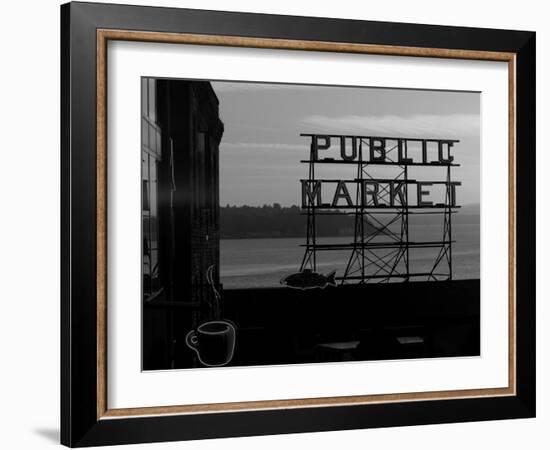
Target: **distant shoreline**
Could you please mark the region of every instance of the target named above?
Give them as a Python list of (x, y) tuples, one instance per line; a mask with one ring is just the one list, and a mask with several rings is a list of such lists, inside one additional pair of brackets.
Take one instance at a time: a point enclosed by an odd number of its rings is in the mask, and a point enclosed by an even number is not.
[[(268, 234), (260, 236), (220, 236), (220, 240), (240, 240), (263, 239), (303, 239), (305, 240), (307, 236), (303, 234), (301, 235), (266, 235)], [(354, 236), (353, 234), (341, 234), (321, 235), (317, 234), (317, 239), (344, 238), (348, 237), (353, 240)], [(480, 226), (480, 223), (460, 223), (460, 222), (455, 225), (460, 226)], [(420, 224), (413, 226), (416, 227), (430, 226), (431, 225)]]
[[(277, 203), (271, 205), (265, 205), (261, 207), (241, 206), (220, 206), (220, 239), (263, 239), (306, 238), (307, 218), (301, 208), (296, 205), (285, 207)], [(325, 214), (316, 218), (316, 236), (320, 238), (346, 237), (354, 235), (356, 216), (348, 214)], [(411, 218), (410, 225), (416, 227), (440, 222), (443, 227), (442, 214), (438, 217), (432, 216), (415, 216)], [(376, 219), (365, 218), (365, 235), (386, 234), (386, 230), (380, 230), (382, 223), (376, 223)], [(473, 223), (479, 223), (479, 215), (459, 215), (454, 218), (453, 223), (458, 224), (468, 222)]]
[[(220, 240), (237, 240), (258, 239), (280, 239), (297, 238), (304, 239), (307, 237), (305, 236), (239, 236), (235, 237), (220, 237)], [(336, 237), (346, 237), (341, 235), (339, 236), (319, 236), (325, 238)]]

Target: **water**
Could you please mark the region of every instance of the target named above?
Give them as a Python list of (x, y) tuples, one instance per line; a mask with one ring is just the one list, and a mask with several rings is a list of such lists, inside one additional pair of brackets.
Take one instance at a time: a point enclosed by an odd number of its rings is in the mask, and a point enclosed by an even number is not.
[[(264, 239), (221, 239), (221, 280), (225, 288), (277, 287), (284, 276), (298, 271), (304, 254), (304, 248), (299, 246), (305, 243), (304, 238), (268, 238)], [(453, 239), (457, 241), (452, 247), (453, 279), (478, 279), (480, 275), (479, 224), (453, 224)], [(318, 271), (324, 274), (336, 269), (336, 276), (343, 275), (350, 256), (350, 251), (318, 252)], [(410, 272), (429, 272), (437, 255), (438, 249), (410, 249)], [(410, 230), (410, 241), (433, 241), (441, 239), (441, 226), (422, 225)], [(340, 236), (317, 239), (322, 243), (352, 243), (352, 237)]]

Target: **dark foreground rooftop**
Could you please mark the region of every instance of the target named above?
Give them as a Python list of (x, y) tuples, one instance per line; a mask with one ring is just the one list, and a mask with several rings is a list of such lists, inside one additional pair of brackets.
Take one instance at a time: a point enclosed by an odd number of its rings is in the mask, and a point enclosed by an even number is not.
[[(223, 317), (233, 322), (237, 330), (236, 348), (231, 366), (291, 364), (322, 362), (470, 356), (480, 355), (480, 280), (459, 280), (447, 282), (424, 282), (348, 285), (303, 291), (286, 288), (246, 289), (224, 290), (223, 295)], [(157, 328), (164, 309), (148, 305), (144, 311), (144, 336)], [(170, 368), (169, 362), (158, 358), (147, 358), (147, 353), (158, 355), (162, 354), (162, 338), (154, 346), (144, 349), (144, 362), (152, 361), (146, 369)], [(185, 345), (177, 345), (179, 368), (198, 366), (192, 353)]]

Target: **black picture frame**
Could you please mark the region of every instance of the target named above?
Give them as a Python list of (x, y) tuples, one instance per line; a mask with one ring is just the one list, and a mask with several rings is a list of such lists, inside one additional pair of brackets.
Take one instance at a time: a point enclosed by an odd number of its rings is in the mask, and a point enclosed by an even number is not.
[[(535, 417), (535, 140), (535, 32), (301, 17), (88, 3), (78, 2), (61, 5), (61, 341), (61, 444), (73, 447), (321, 431)], [(98, 251), (97, 226), (97, 90), (96, 67), (99, 29), (230, 36), (256, 38), (474, 51), (514, 53), (515, 57), (515, 112), (516, 268), (515, 314), (516, 344), (515, 395), (313, 407), (126, 417), (115, 419), (98, 415), (98, 318), (100, 313), (97, 302)]]

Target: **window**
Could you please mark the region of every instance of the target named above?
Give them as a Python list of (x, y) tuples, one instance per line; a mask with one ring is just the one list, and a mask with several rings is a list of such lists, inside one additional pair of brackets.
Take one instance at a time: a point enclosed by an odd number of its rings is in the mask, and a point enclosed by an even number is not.
[(142, 116), (141, 120), (142, 132), (141, 152), (142, 170), (142, 235), (143, 295), (145, 299), (149, 298), (160, 290), (159, 263), (159, 241), (158, 236), (159, 232), (158, 203), (158, 166), (161, 159), (161, 129), (156, 123), (156, 83), (154, 79), (142, 78), (141, 88), (142, 102), (141, 100)]

